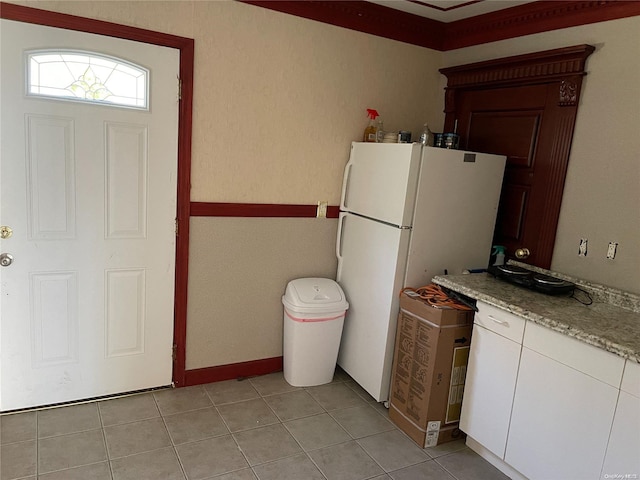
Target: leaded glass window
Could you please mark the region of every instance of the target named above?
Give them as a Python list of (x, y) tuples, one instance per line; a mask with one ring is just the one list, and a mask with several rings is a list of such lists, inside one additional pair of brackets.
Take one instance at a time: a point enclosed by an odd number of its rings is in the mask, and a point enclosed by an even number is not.
[(149, 70), (120, 59), (91, 52), (64, 50), (29, 51), (27, 59), (27, 95), (32, 96), (57, 97), (69, 100), (148, 109), (148, 90)]

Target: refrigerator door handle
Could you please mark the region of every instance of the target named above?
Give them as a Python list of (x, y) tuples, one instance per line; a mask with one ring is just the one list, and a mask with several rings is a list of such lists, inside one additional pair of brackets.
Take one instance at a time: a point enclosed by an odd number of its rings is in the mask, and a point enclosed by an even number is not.
[(338, 229), (336, 237), (336, 256), (338, 260), (338, 267), (337, 276), (339, 279), (342, 262), (342, 249), (343, 227), (344, 221), (346, 220), (346, 216), (344, 213), (340, 213), (339, 218)]
[(353, 164), (351, 160), (349, 160), (345, 167), (345, 172), (344, 172), (342, 188), (341, 195), (341, 204), (340, 206), (341, 210), (345, 210), (348, 208), (346, 204), (347, 197), (348, 193), (349, 181), (351, 173), (351, 169)]

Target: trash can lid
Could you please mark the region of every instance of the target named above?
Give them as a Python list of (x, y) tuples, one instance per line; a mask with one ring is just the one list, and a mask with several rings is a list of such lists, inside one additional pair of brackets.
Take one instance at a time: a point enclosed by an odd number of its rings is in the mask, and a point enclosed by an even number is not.
[(341, 287), (333, 280), (325, 278), (301, 278), (289, 282), (282, 300), (287, 307), (308, 312), (343, 311), (348, 309), (348, 303)]

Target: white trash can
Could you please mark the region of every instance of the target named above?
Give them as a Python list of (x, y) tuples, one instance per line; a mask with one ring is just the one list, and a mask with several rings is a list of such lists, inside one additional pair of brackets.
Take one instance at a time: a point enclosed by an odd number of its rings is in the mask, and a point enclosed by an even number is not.
[(342, 289), (334, 280), (323, 278), (301, 278), (289, 282), (282, 300), (284, 312), (283, 367), (285, 380), (293, 386), (312, 386), (325, 384), (332, 381), (336, 365), (346, 311), (349, 306)]

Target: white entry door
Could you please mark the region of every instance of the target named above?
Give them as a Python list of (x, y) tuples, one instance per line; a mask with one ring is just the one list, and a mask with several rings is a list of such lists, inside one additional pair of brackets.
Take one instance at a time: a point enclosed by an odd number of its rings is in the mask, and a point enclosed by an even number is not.
[[(177, 91), (179, 52), (173, 49), (107, 37), (1, 19), (1, 74), (0, 225), (8, 227), (0, 244), (6, 266), (0, 267), (0, 411), (69, 401), (171, 384), (172, 375), (178, 110)], [(27, 75), (28, 53), (39, 50), (71, 50), (99, 54), (94, 67), (76, 80), (90, 90), (88, 102), (27, 95), (35, 74)], [(130, 106), (107, 105), (91, 100), (103, 96), (99, 55), (124, 61), (118, 72), (127, 72), (127, 65), (138, 65), (147, 70), (148, 89), (140, 78), (138, 94), (144, 99)]]

